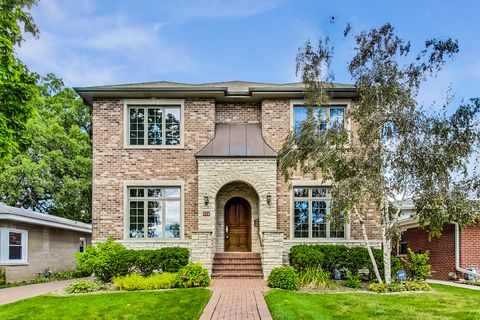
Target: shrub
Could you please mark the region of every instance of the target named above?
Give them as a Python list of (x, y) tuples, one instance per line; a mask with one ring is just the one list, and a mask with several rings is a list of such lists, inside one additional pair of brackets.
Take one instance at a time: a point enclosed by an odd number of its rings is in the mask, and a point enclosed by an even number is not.
[(154, 270), (161, 270), (165, 272), (177, 272), (183, 266), (187, 265), (189, 257), (189, 252), (187, 248), (174, 247), (164, 248), (156, 250), (130, 250), (129, 254), (133, 265), (142, 275), (147, 276), (151, 275)]
[(362, 282), (359, 275), (354, 275), (350, 273), (347, 276), (347, 278), (344, 283), (345, 286), (351, 288), (357, 289), (362, 287)]
[(0, 286), (5, 285), (6, 285), (6, 268), (0, 266)]
[(387, 284), (383, 283), (381, 284), (377, 283), (373, 283), (369, 285), (369, 290), (379, 293), (393, 292), (412, 291), (428, 291), (432, 288), (424, 281), (408, 281), (404, 284), (400, 283), (393, 283)]
[[(309, 267), (318, 267), (324, 270), (332, 272), (335, 268), (341, 271), (344, 278), (350, 273), (356, 276), (359, 269), (367, 268), (370, 273), (369, 278), (374, 279), (375, 277), (372, 264), (366, 247), (349, 247), (342, 245), (298, 245), (292, 247), (289, 253), (289, 259), (290, 265), (294, 267), (299, 272)], [(381, 274), (383, 274), (383, 251), (378, 249), (372, 249), (375, 258)], [(392, 265), (392, 274), (401, 268), (399, 260), (393, 256), (391, 257)]]
[(150, 290), (167, 289), (172, 288), (176, 285), (177, 275), (175, 274), (166, 272), (161, 274), (152, 275), (148, 277), (144, 277), (138, 274), (133, 274), (121, 277), (117, 277), (113, 278), (113, 282), (118, 289), (131, 291), (132, 290)]
[(408, 250), (408, 255), (407, 259), (402, 258), (402, 262), (404, 263), (406, 269), (407, 275), (410, 279), (418, 281), (419, 280), (425, 280), (430, 277), (431, 273), (431, 266), (432, 265), (428, 264), (429, 258), (429, 250), (424, 253), (417, 253), (413, 252), (409, 247)]
[(296, 270), (292, 267), (288, 267), (279, 267), (272, 269), (272, 270), (267, 280), (267, 285), (272, 288), (278, 288), (288, 290), (297, 290), (299, 283), (299, 278)]
[(120, 244), (109, 238), (106, 242), (100, 243), (96, 246), (87, 246), (85, 252), (76, 254), (79, 272), (85, 272), (89, 274), (95, 274), (96, 277), (103, 282), (107, 282), (115, 276), (119, 276), (128, 274), (131, 263), (131, 258), (127, 249)]
[(300, 272), (298, 278), (299, 276), (299, 285), (308, 287), (313, 288), (332, 288), (336, 286), (336, 283), (332, 280), (331, 273), (327, 271), (323, 271), (323, 270), (317, 267), (308, 267)]
[(86, 293), (96, 291), (102, 289), (101, 285), (95, 282), (88, 280), (79, 280), (72, 282), (65, 290), (65, 292), (69, 294), (78, 293)]
[(198, 287), (207, 287), (210, 283), (210, 279), (208, 274), (208, 270), (204, 268), (200, 263), (189, 263), (184, 267), (179, 270), (177, 280), (177, 286), (181, 288)]
[(297, 271), (301, 271), (307, 268), (317, 268), (323, 265), (324, 259), (323, 253), (318, 250), (313, 246), (303, 245), (296, 245), (291, 248), (289, 254), (289, 259), (290, 265), (296, 269)]

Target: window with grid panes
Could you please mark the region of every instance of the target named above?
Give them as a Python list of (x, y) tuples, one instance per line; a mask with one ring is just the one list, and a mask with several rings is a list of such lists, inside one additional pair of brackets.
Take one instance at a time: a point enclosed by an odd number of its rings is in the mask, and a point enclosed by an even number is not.
[(331, 210), (333, 202), (329, 194), (328, 188), (320, 187), (294, 187), (293, 192), (293, 233), (294, 238), (345, 238), (345, 219), (344, 215), (331, 217)]
[(169, 106), (128, 106), (128, 144), (134, 146), (173, 146), (181, 144), (181, 106), (167, 105)]
[[(321, 133), (325, 131), (329, 128), (333, 129), (340, 128), (344, 127), (345, 115), (345, 106), (325, 106), (319, 107), (315, 106), (312, 111), (315, 118), (317, 122), (317, 131)], [(307, 119), (308, 107), (300, 105), (295, 105), (293, 109), (294, 129), (297, 134), (300, 131), (301, 123)]]
[(128, 204), (129, 238), (140, 238), (177, 239), (181, 237), (181, 193), (180, 187), (128, 187)]

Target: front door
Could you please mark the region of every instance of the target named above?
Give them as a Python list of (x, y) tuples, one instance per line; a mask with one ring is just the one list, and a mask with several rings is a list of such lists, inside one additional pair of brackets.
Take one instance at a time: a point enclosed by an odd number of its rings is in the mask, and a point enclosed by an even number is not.
[(247, 252), (251, 251), (251, 208), (248, 202), (244, 198), (235, 197), (228, 201), (225, 206), (225, 252)]

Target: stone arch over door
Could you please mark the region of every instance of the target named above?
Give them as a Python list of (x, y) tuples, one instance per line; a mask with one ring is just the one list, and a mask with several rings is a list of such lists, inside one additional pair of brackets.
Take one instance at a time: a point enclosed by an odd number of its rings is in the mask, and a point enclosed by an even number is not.
[(225, 250), (224, 243), (225, 245), (225, 223), (224, 219), (225, 215), (225, 206), (230, 199), (237, 198), (243, 198), (249, 203), (251, 210), (251, 222), (250, 220), (251, 228), (250, 234), (251, 240), (251, 251), (260, 253), (261, 251), (259, 229), (259, 196), (253, 187), (247, 183), (237, 180), (226, 184), (220, 188), (216, 196), (216, 219), (215, 223), (216, 245), (216, 252), (224, 252)]

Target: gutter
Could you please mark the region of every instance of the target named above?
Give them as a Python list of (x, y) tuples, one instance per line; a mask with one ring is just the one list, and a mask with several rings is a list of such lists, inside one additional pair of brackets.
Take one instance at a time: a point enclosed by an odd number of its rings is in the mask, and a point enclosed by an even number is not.
[(479, 278), (480, 278), (480, 274), (460, 267), (460, 243), (459, 245), (460, 239), (460, 231), (458, 223), (454, 222), (455, 228), (455, 267), (457, 271), (466, 274)]

